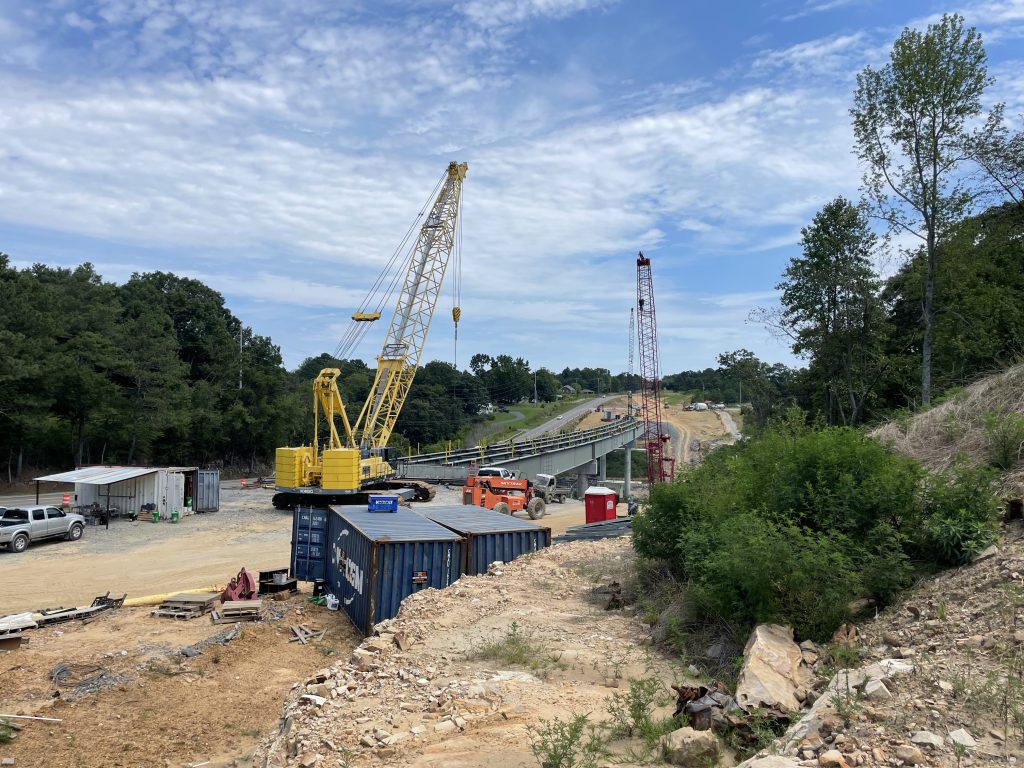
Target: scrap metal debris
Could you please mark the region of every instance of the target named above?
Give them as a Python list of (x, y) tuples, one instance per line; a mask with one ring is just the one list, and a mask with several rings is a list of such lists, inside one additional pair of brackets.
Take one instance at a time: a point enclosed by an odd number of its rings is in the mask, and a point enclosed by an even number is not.
[(91, 694), (122, 684), (130, 680), (126, 676), (114, 673), (99, 665), (91, 664), (78, 664), (60, 663), (51, 669), (50, 677), (59, 689), (64, 689), (61, 693), (61, 698), (72, 699)]
[(734, 700), (725, 687), (716, 681), (711, 681), (708, 686), (670, 686), (677, 694), (677, 703), (673, 718), (685, 714), (690, 717), (691, 727), (695, 730), (714, 730), (718, 732), (726, 730), (732, 723), (728, 713), (739, 710)]
[(183, 647), (179, 651), (180, 655), (190, 658), (200, 655), (206, 648), (212, 645), (225, 645), (240, 636), (241, 630), (238, 626), (233, 628), (220, 632), (192, 645)]

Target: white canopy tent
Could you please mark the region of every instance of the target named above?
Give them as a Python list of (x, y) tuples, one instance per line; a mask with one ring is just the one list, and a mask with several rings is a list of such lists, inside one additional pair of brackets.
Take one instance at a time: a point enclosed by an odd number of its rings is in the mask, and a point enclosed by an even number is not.
[(138, 513), (150, 503), (162, 519), (169, 519), (175, 511), (179, 516), (191, 513), (195, 507), (186, 507), (186, 497), (194, 493), (196, 467), (149, 467), (93, 466), (35, 478), (37, 503), (40, 482), (49, 482), (74, 484), (73, 508), (97, 507), (103, 510), (116, 510), (121, 514)]

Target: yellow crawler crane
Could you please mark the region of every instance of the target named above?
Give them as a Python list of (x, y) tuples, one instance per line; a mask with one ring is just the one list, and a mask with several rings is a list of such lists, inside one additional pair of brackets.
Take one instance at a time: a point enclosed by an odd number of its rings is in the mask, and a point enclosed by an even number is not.
[[(313, 382), (314, 408), (314, 438), (311, 446), (277, 448), (276, 455), (276, 493), (272, 503), (285, 510), (299, 504), (315, 506), (365, 503), (368, 492), (411, 488), (418, 500), (433, 498), (433, 488), (425, 483), (398, 480), (392, 464), (398, 453), (387, 445), (416, 373), (450, 257), (457, 247), (459, 206), (467, 164), (451, 162), (439, 185), (439, 190), (417, 236), (406, 265), (404, 279), (384, 346), (378, 358), (374, 382), (354, 424), (350, 424), (338, 385), (339, 369), (324, 368)], [(349, 334), (352, 339), (362, 338), (364, 327), (380, 318), (380, 312), (361, 309), (352, 315), (354, 331)], [(320, 421), (326, 422), (327, 430), (321, 451)], [(461, 312), (457, 306), (452, 311), (457, 324)]]

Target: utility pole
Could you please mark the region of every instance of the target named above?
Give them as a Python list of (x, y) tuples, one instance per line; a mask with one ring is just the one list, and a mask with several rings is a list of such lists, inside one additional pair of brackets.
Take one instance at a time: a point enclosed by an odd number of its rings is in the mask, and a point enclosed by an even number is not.
[(243, 333), (244, 327), (240, 321), (239, 344), (239, 380), (238, 387), (240, 391), (242, 388), (242, 364), (243, 342)]
[(534, 378), (534, 404), (539, 404), (537, 384), (537, 371), (535, 371)]

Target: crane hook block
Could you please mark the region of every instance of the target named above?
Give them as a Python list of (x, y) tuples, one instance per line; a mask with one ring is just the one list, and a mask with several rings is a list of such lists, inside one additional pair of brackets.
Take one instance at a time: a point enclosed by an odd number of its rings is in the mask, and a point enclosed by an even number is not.
[(461, 307), (453, 307), (452, 312), (453, 320), (456, 325), (461, 318)]
[(352, 314), (352, 320), (358, 322), (373, 322), (381, 318), (381, 312), (356, 312)]

